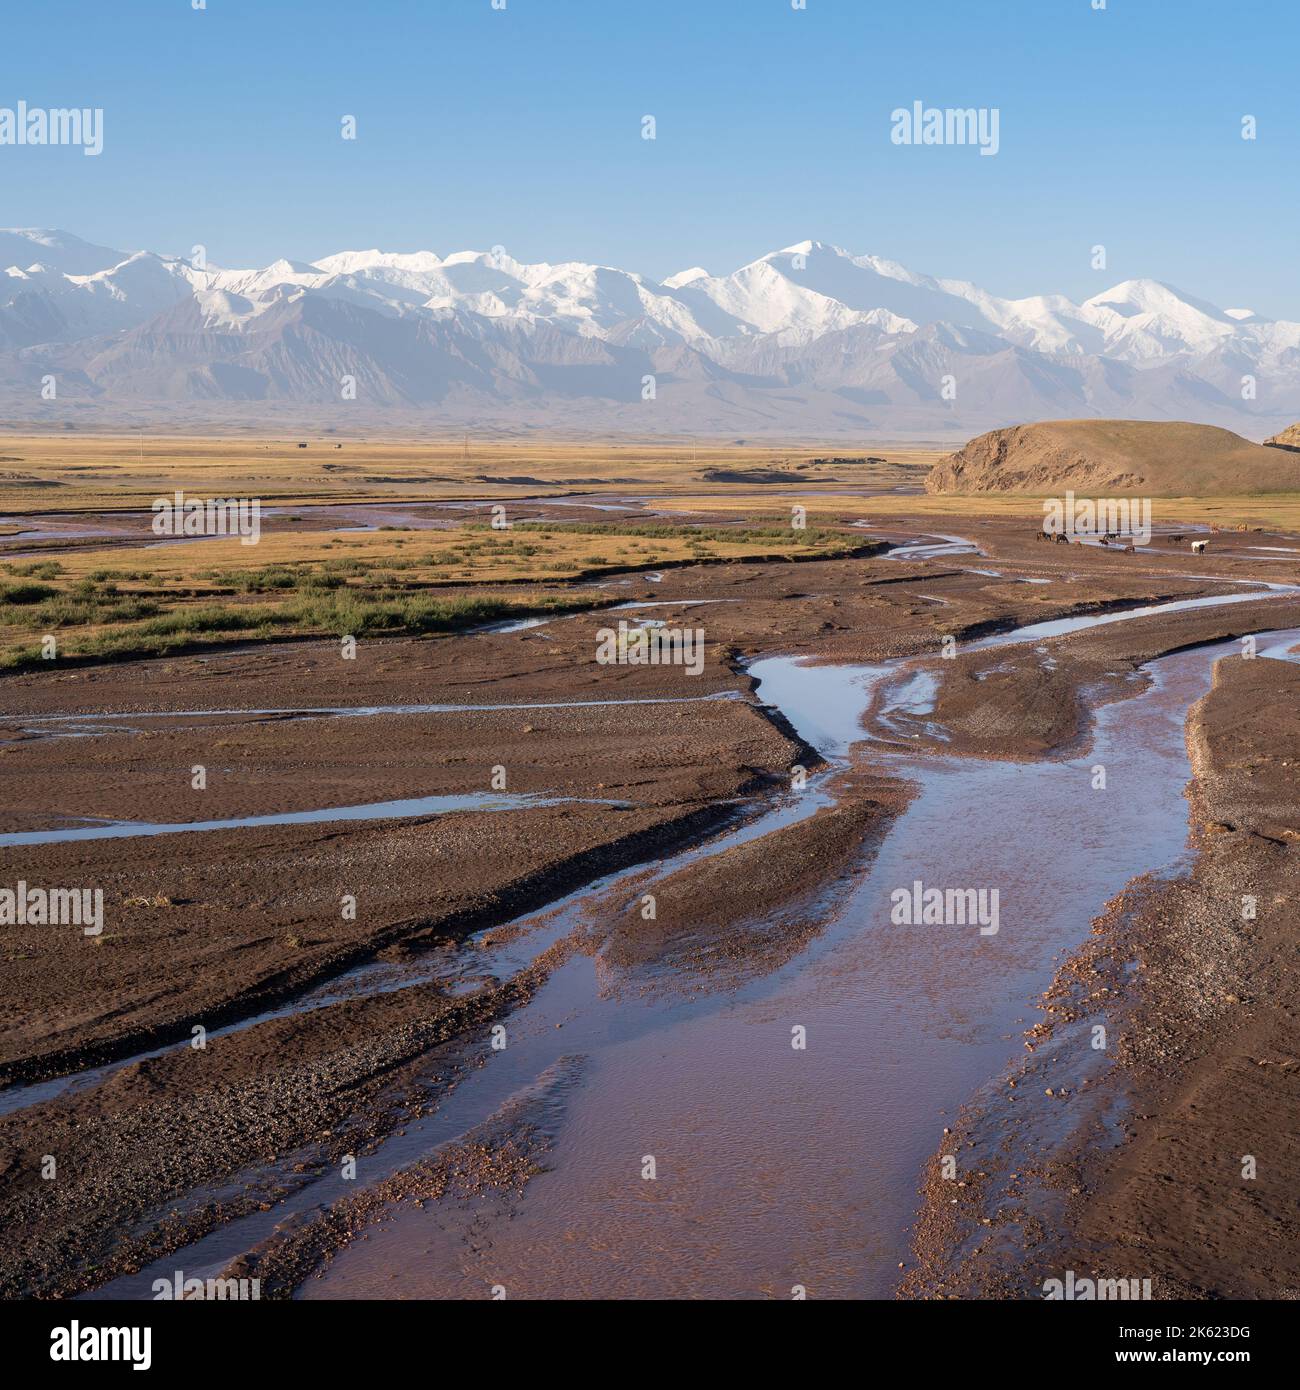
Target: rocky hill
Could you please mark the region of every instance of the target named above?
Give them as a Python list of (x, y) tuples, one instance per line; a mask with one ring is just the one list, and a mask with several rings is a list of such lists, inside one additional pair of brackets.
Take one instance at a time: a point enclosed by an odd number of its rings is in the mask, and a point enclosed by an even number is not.
[(1070, 489), (1081, 495), (1225, 495), (1300, 491), (1300, 459), (1250, 442), (1229, 430), (1194, 423), (1121, 420), (1064, 420), (1017, 426), (984, 433), (938, 463), (926, 479), (926, 490), (933, 493), (1025, 493), (1044, 496)]

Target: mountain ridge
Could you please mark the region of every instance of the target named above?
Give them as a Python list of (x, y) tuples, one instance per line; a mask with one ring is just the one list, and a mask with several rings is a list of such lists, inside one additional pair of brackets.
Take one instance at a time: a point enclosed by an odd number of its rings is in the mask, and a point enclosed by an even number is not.
[[(593, 429), (963, 435), (1023, 419), (1064, 416), (1202, 419), (1264, 437), (1300, 414), (1300, 325), (1223, 309), (1155, 279), (1125, 280), (1078, 304), (1059, 294), (1002, 299), (967, 281), (918, 274), (896, 262), (809, 239), (767, 254), (724, 276), (695, 267), (657, 282), (636, 272), (582, 262), (522, 263), (502, 251), (341, 251), (309, 263), (282, 258), (263, 268), (224, 268), (149, 252), (120, 253), (57, 230), (0, 229), (0, 405), (8, 412), (107, 414), (148, 404), (238, 405), (257, 400), (265, 410), (347, 403), (355, 416), (440, 411), (466, 423), (491, 421), (541, 429), (584, 406)], [(32, 400), (34, 385), (54, 380), (55, 401)], [(310, 303), (295, 322), (285, 307)]]

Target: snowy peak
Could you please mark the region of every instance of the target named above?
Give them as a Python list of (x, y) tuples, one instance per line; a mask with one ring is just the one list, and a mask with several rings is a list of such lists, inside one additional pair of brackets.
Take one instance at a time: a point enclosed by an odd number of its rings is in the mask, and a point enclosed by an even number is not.
[(60, 273), (83, 275), (110, 268), (127, 258), (126, 253), (94, 245), (63, 231), (31, 228), (0, 229), (0, 264), (24, 267), (37, 264)]
[[(182, 258), (99, 247), (63, 232), (27, 228), (0, 231), (0, 383), (30, 380), (32, 363), (80, 374), (91, 390), (145, 398), (210, 400), (223, 382), (242, 399), (335, 401), (343, 373), (365, 380), (389, 402), (489, 402), (509, 421), (521, 401), (587, 400), (572, 416), (583, 429), (610, 410), (638, 401), (646, 373), (658, 376), (661, 402), (696, 391), (690, 411), (674, 420), (661, 408), (655, 428), (692, 429), (709, 420), (728, 431), (759, 423), (846, 428), (897, 420), (929, 437), (962, 419), (986, 429), (1013, 419), (1135, 414), (1206, 419), (1233, 426), (1271, 411), (1289, 424), (1300, 392), (1300, 324), (1270, 321), (1249, 309), (1220, 309), (1157, 279), (1128, 279), (1080, 302), (1050, 292), (1007, 300), (963, 279), (927, 276), (896, 262), (811, 238), (766, 253), (725, 275), (694, 266), (663, 279), (587, 261), (523, 262), (498, 247), (451, 252), (340, 251), (310, 263), (282, 257), (261, 268), (201, 267)], [(1261, 399), (1243, 403), (1239, 384), (1247, 372), (1258, 377)], [(946, 377), (960, 382), (959, 407), (938, 394)]]
[(363, 271), (389, 269), (421, 272), (436, 270), (441, 264), (440, 258), (432, 252), (424, 251), (409, 254), (399, 253), (386, 253), (374, 249), (367, 251), (338, 253), (315, 262), (312, 267), (301, 267), (302, 271), (314, 268), (331, 275), (345, 275)]
[(696, 266), (669, 276), (662, 283), (666, 288), (675, 289), (692, 283), (697, 280), (710, 278), (707, 271), (700, 267)]
[(1133, 279), (1122, 282), (1084, 302), (1083, 308), (1109, 309), (1127, 318), (1141, 313), (1172, 314), (1190, 319), (1192, 313), (1212, 318), (1223, 318), (1222, 311), (1171, 286), (1151, 279)]
[(1104, 349), (1109, 356), (1137, 363), (1157, 361), (1173, 355), (1211, 353), (1238, 335), (1238, 321), (1215, 306), (1153, 279), (1128, 280), (1084, 302), (1080, 307), (1081, 316), (1103, 333)]
[[(890, 259), (854, 253), (811, 237), (766, 254), (729, 274), (715, 277), (698, 265), (657, 282), (634, 272), (582, 262), (522, 263), (500, 249), (458, 251), (443, 257), (433, 252), (342, 251), (309, 263), (282, 258), (261, 269), (201, 269), (147, 252), (130, 255), (94, 246), (64, 232), (18, 229), (0, 232), (0, 261), (7, 285), (83, 303), (68, 315), (67, 332), (108, 331), (152, 314), (180, 294), (221, 295), (220, 312), (245, 322), (302, 292), (350, 302), (387, 317), (468, 315), (527, 326), (546, 325), (585, 337), (705, 348), (723, 339), (779, 335), (784, 343), (809, 342), (827, 334), (862, 328), (897, 337), (934, 323), (1002, 339), (1010, 345), (1061, 358), (1093, 353), (1142, 367), (1176, 356), (1209, 354), (1234, 344), (1275, 352), (1296, 344), (1297, 326), (1271, 323), (1248, 310), (1225, 311), (1154, 279), (1128, 279), (1078, 304), (1053, 293), (1008, 301), (965, 281), (921, 275)], [(88, 302), (108, 298), (117, 306), (111, 316), (98, 313)]]

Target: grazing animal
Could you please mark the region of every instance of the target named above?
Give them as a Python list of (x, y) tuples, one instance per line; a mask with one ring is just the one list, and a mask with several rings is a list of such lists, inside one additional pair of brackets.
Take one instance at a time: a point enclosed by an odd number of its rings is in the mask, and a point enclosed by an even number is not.
[(1204, 540), (1200, 540), (1191, 542), (1191, 549), (1193, 554), (1199, 554), (1204, 552), (1208, 545), (1208, 541)]
[(1122, 553), (1127, 554), (1131, 554), (1135, 553), (1135, 547), (1131, 544), (1124, 547)]
[(1053, 537), (1054, 543), (1061, 544), (1061, 543), (1070, 544), (1070, 540), (1068, 536), (1063, 533), (1058, 533)]
[(1171, 544), (1182, 544), (1186, 538), (1182, 535), (1171, 535), (1170, 540)]

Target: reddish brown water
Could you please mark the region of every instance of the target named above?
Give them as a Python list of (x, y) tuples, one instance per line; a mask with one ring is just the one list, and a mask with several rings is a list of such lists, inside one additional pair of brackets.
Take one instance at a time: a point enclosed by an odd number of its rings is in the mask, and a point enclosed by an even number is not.
[[(1236, 644), (1177, 655), (1155, 664), (1149, 691), (1100, 713), (1094, 750), (1080, 760), (1024, 765), (896, 756), (859, 743), (854, 756), (916, 780), (920, 793), (810, 947), (785, 968), (728, 992), (685, 999), (668, 987), (630, 996), (604, 961), (581, 956), (559, 972), (509, 1026), (510, 1044), (447, 1102), (435, 1128), (445, 1135), (489, 1115), (504, 1097), (555, 1077), (547, 1069), (564, 1061), (563, 1082), (549, 1085), (553, 1164), (518, 1197), (401, 1208), (302, 1290), (305, 1297), (486, 1298), (497, 1284), (511, 1297), (787, 1297), (800, 1285), (813, 1297), (888, 1297), (904, 1260), (920, 1174), (937, 1150), (947, 1116), (1021, 1051), (1020, 1029), (1034, 1018), (1030, 1002), (1050, 979), (1055, 956), (1082, 940), (1105, 901), (1136, 873), (1177, 864), (1186, 842), (1184, 717), (1189, 704), (1207, 689), (1211, 664)], [(795, 721), (833, 751), (878, 673), (776, 662), (753, 668)], [(976, 926), (894, 926), (889, 894), (917, 879), (929, 886), (998, 888), (999, 931), (983, 936)], [(1107, 766), (1107, 790), (1092, 790), (1093, 765)], [(807, 1029), (806, 1051), (790, 1046), (794, 1026)], [(645, 1156), (654, 1155), (657, 1177), (642, 1177)]]

